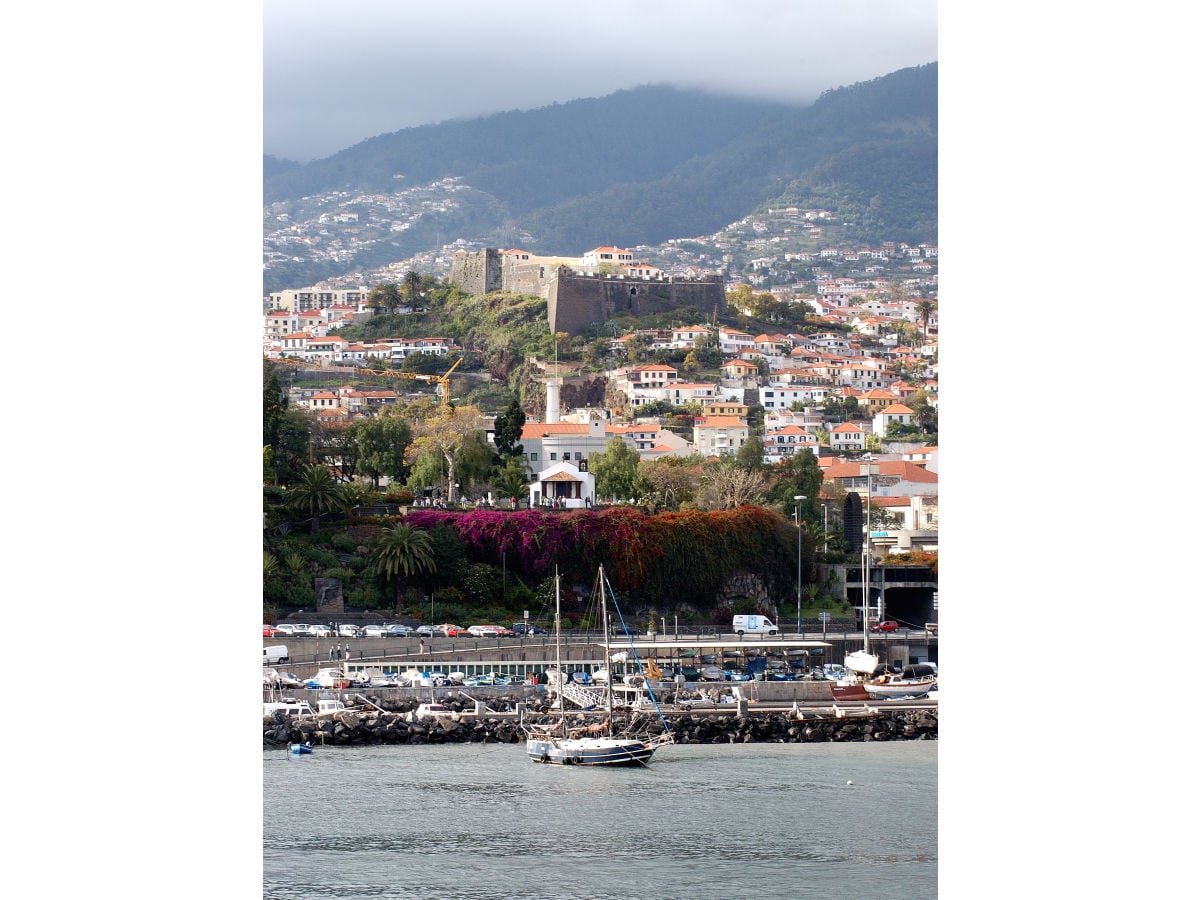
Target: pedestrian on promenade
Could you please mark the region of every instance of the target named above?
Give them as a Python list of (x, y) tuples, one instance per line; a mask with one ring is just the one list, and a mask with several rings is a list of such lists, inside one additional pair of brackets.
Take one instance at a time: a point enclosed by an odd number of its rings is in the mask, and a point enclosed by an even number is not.
[(419, 641), (419, 650), (422, 655), (425, 649), (425, 642), (423, 636)]
[(336, 648), (336, 658), (341, 658), (342, 649), (339, 641)]
[(351, 657), (351, 650), (348, 641), (344, 650), (344, 658), (348, 661)]
[(329, 651), (329, 659), (334, 661), (335, 655), (335, 649), (333, 645), (331, 645)]

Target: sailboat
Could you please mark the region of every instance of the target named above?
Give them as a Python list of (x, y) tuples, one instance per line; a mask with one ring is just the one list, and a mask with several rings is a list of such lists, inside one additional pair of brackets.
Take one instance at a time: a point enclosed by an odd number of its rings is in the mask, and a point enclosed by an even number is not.
[[(526, 753), (533, 762), (563, 765), (608, 766), (646, 764), (661, 744), (673, 743), (673, 738), (663, 718), (664, 733), (650, 737), (623, 736), (615, 734), (612, 727), (613, 699), (610, 678), (603, 679), (602, 698), (607, 715), (604, 722), (573, 731), (568, 728), (565, 706), (568, 698), (582, 707), (596, 706), (597, 689), (574, 685), (564, 673), (561, 654), (560, 578), (556, 569), (555, 578), (556, 605), (554, 622), (556, 654), (556, 670), (547, 673), (555, 693), (559, 714), (558, 721), (550, 725), (527, 726)], [(601, 565), (598, 577), (604, 632), (605, 660), (611, 659), (606, 601), (603, 592), (606, 582)]]
[(870, 651), (868, 604), (870, 589), (870, 520), (871, 474), (870, 456), (868, 457), (867, 472), (867, 496), (862, 563), (862, 607), (863, 649), (846, 654), (844, 662), (845, 667), (860, 676), (872, 676), (880, 664), (878, 657)]

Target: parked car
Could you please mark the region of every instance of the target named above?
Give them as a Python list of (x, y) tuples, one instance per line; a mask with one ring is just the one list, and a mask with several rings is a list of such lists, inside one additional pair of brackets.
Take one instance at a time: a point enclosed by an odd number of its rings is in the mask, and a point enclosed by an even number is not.
[(506, 629), (496, 625), (473, 625), (468, 628), (467, 632), (472, 635), (478, 637), (495, 637), (504, 636)]
[(280, 629), (264, 623), (263, 628), (263, 637), (274, 637), (281, 633)]
[(339, 637), (359, 637), (359, 627), (351, 624), (342, 624), (338, 626), (337, 633)]
[(518, 636), (527, 635), (540, 635), (548, 633), (544, 629), (532, 624), (527, 624), (523, 622), (513, 623), (511, 630), (513, 634)]
[(467, 630), (455, 624), (444, 624), (437, 626), (439, 634), (448, 637), (453, 637), (468, 634)]
[(438, 627), (439, 626), (427, 625), (421, 625), (416, 628), (415, 632), (418, 636), (425, 637), (434, 637), (442, 635)]
[(274, 626), (277, 634), (286, 635), (291, 635), (296, 633), (295, 631), (296, 625), (292, 623), (284, 623), (277, 626)]
[(386, 636), (391, 637), (407, 637), (415, 633), (413, 628), (409, 626), (401, 624), (393, 624), (385, 627)]
[(879, 622), (870, 626), (870, 631), (875, 632), (892, 632), (898, 630), (899, 626), (899, 623), (893, 620), (884, 620), (886, 621)]
[(361, 637), (384, 637), (388, 634), (386, 626), (379, 624), (364, 625), (360, 630)]
[(328, 626), (322, 625), (308, 625), (304, 634), (311, 637), (328, 637), (332, 636), (332, 631)]

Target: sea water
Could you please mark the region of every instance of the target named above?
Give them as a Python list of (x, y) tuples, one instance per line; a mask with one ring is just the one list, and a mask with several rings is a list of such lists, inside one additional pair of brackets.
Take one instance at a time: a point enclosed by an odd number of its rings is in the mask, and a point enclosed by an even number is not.
[(672, 745), (659, 749), (649, 766), (617, 769), (539, 765), (526, 758), (524, 744), (465, 744), (348, 748), (318, 747), (312, 755), (292, 757), (282, 750), (264, 751), (263, 897), (272, 900), (299, 898), (436, 898), (478, 900), (589, 898), (792, 898), (796, 897), (923, 898), (937, 896), (937, 741), (859, 743)]

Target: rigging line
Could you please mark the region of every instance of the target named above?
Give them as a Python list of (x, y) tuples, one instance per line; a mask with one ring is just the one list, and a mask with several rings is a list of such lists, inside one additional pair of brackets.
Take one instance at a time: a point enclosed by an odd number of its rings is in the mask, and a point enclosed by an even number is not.
[(659, 705), (658, 701), (647, 677), (639, 655), (630, 635), (618, 603), (616, 596), (606, 575), (602, 579), (607, 586), (613, 602), (614, 608), (621, 620), (622, 627), (629, 641), (639, 673), (642, 675), (647, 692), (659, 716), (665, 730), (670, 734), (670, 727)]

